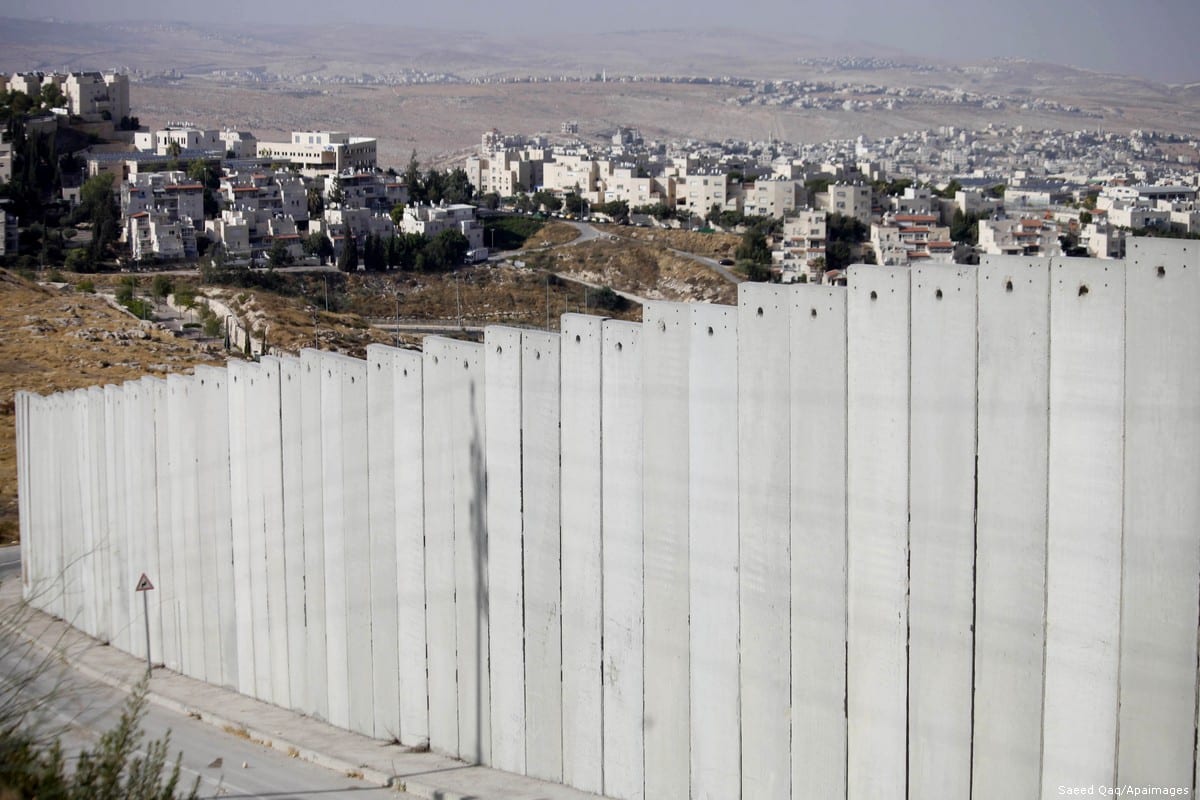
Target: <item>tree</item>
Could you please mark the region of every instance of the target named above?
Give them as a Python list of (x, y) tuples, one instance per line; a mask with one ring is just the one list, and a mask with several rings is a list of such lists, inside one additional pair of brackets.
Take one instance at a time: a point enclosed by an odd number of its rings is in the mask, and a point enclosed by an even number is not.
[(173, 159), (177, 159), (180, 155), (182, 151), (182, 148), (178, 140), (172, 139), (167, 145), (166, 150), (166, 154)]
[(333, 254), (333, 247), (332, 243), (324, 233), (319, 231), (312, 231), (304, 241), (304, 248), (306, 253), (311, 256), (317, 256), (322, 266), (326, 264), (328, 260)]
[(426, 244), (421, 254), (424, 259), (418, 259), (418, 263), (423, 263), (425, 270), (447, 269), (462, 264), (469, 249), (469, 243), (465, 236), (457, 230), (449, 229), (442, 231)]
[(478, 201), (478, 205), (483, 208), (491, 210), (494, 210), (498, 208), (500, 204), (500, 198), (498, 194), (494, 192), (488, 192), (479, 196)]
[(426, 199), (425, 188), (421, 177), (420, 166), (415, 148), (413, 149), (403, 174), (404, 183), (407, 189), (409, 201), (413, 203), (420, 203)]
[(344, 193), (342, 183), (340, 177), (335, 176), (333, 182), (332, 188), (328, 191), (328, 201), (330, 205), (339, 206), (344, 203)]
[(1093, 222), (1093, 215), (1088, 211), (1082, 211), (1079, 216), (1080, 225), (1086, 226)]
[(404, 203), (396, 203), (389, 212), (393, 224), (398, 228), (401, 226), (404, 215), (405, 207)]
[(358, 255), (357, 242), (352, 232), (348, 232), (343, 243), (343, 249), (338, 261), (337, 267), (340, 271), (347, 272), (353, 272), (358, 270)]
[(764, 233), (756, 227), (752, 227), (743, 234), (742, 240), (735, 252), (735, 256), (738, 260), (760, 265), (769, 265), (771, 261), (771, 253)]
[(151, 294), (156, 298), (164, 299), (173, 292), (173, 284), (169, 276), (160, 274), (153, 277), (151, 288)]
[(373, 272), (385, 270), (387, 265), (385, 245), (381, 237), (375, 234), (369, 234), (364, 241), (363, 265), (365, 270)]
[(950, 236), (953, 241), (968, 244), (974, 246), (978, 240), (978, 222), (981, 216), (974, 212), (964, 214), (961, 209), (956, 209), (952, 217), (950, 229)]
[(268, 252), (268, 259), (269, 265), (273, 268), (283, 267), (291, 263), (293, 259), (288, 247), (283, 240), (277, 238), (272, 241), (271, 247)]

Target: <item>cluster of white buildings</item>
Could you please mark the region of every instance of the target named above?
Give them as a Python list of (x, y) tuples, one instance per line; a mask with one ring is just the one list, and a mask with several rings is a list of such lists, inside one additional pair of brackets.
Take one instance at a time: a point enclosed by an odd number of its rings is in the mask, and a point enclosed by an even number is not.
[(130, 109), (129, 81), (127, 74), (116, 72), (84, 71), (67, 73), (22, 72), (9, 75), (0, 74), (0, 91), (19, 91), (34, 97), (40, 96), (45, 86), (56, 86), (65, 97), (67, 104), (62, 110), (86, 121), (110, 120), (116, 122), (129, 117)]

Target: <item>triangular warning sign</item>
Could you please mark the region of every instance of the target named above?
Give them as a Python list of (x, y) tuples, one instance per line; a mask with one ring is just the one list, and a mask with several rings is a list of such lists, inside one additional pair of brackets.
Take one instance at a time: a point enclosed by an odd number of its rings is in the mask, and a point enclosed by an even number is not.
[(142, 573), (135, 589), (136, 592), (140, 592), (154, 589), (153, 585), (146, 574)]

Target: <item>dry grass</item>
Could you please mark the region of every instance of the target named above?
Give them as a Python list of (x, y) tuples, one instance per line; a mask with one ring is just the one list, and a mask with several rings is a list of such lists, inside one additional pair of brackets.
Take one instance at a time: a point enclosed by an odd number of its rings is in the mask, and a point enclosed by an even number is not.
[(6, 310), (0, 317), (0, 437), (0, 542), (15, 541), (18, 534), (14, 399), (16, 390), (27, 390), (43, 394), (139, 378), (144, 375), (187, 371), (197, 363), (218, 363), (224, 360), (223, 354), (142, 324), (93, 295), (39, 286), (8, 271), (0, 270), (0, 306)]
[(619, 234), (642, 242), (662, 245), (674, 249), (715, 258), (732, 258), (742, 238), (734, 234), (720, 233), (707, 233), (670, 229), (623, 227), (614, 230)]

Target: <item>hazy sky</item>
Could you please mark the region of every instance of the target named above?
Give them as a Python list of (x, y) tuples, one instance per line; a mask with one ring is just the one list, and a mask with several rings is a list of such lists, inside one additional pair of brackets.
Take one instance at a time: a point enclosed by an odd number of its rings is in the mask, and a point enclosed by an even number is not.
[(601, 3), (566, 0), (464, 0), (448, 3), (414, 3), (395, 0), (355, 0), (342, 6), (323, 0), (217, 0), (147, 3), (143, 0), (6, 0), (0, 7), (0, 16), (94, 20), (147, 18), (201, 22), (223, 21), (262, 24), (285, 21), (300, 24), (392, 24), (449, 29), (492, 30), (499, 34), (627, 30), (641, 28), (670, 29), (726, 28), (759, 29), (780, 35), (790, 32), (847, 43), (849, 53), (857, 41), (883, 44), (921, 55), (961, 59), (1015, 56), (1138, 75), (1173, 82), (1200, 82), (1200, 48), (1195, 43), (1200, 27), (1200, 0), (832, 0), (690, 0), (684, 3), (665, 3), (652, 0), (605, 0)]

